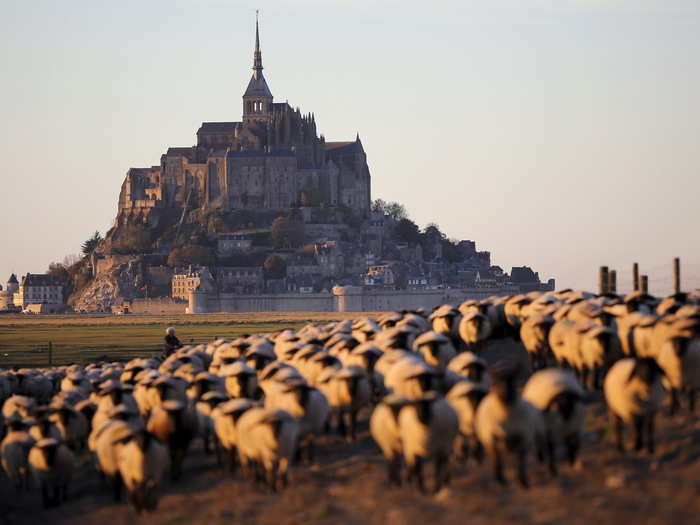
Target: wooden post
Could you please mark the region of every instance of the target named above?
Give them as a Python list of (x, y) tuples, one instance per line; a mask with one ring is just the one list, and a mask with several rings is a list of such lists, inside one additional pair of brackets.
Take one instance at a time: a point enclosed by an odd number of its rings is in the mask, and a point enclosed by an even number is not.
[(52, 366), (52, 343), (53, 342), (49, 341), (48, 346), (48, 365), (51, 366)]
[(648, 276), (646, 275), (642, 275), (641, 278), (641, 291), (646, 294), (648, 293)]
[(616, 277), (617, 277), (616, 270), (610, 270), (609, 275), (608, 292), (613, 294), (617, 294)]
[(599, 294), (603, 294), (607, 293), (608, 289), (608, 266), (601, 266), (599, 269)]
[(673, 259), (673, 275), (674, 293), (679, 294), (681, 290), (680, 281), (680, 258), (677, 257)]
[(633, 263), (633, 283), (634, 291), (638, 291), (640, 289), (639, 270), (639, 266), (637, 262)]

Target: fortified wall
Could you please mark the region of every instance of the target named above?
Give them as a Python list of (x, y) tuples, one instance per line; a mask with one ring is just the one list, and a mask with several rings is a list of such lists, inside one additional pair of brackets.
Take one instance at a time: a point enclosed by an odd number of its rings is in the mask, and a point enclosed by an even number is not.
[(510, 295), (519, 293), (517, 287), (454, 289), (422, 291), (367, 291), (360, 287), (347, 286), (343, 287), (337, 286), (330, 293), (308, 294), (281, 294), (249, 295), (196, 291), (190, 292), (188, 312), (193, 314), (208, 313), (267, 312), (281, 311), (292, 312), (372, 312), (422, 308), (428, 310), (446, 303), (457, 304), (470, 299), (480, 300), (493, 295)]

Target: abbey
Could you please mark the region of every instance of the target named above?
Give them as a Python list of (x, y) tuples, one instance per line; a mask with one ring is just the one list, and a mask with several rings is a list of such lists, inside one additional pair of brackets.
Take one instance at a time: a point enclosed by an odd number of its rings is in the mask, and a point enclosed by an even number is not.
[(354, 141), (340, 142), (326, 142), (323, 136), (318, 137), (314, 114), (301, 114), (298, 108), (294, 109), (286, 102), (276, 103), (264, 77), (257, 19), (256, 28), (253, 74), (242, 98), (243, 110), (242, 120), (235, 122), (204, 122), (197, 132), (197, 145), (190, 147), (171, 147), (162, 155), (159, 166), (129, 169), (120, 192), (118, 222), (149, 221), (149, 217), (156, 209), (175, 209), (214, 208), (226, 211), (241, 209), (284, 209), (299, 205), (344, 206), (363, 216), (368, 213), (371, 199), (370, 188), (371, 179), (365, 153), (358, 135)]

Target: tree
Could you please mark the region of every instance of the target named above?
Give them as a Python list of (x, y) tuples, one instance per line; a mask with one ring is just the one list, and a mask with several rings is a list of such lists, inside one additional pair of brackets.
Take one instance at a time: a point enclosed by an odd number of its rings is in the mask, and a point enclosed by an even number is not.
[(49, 274), (57, 277), (64, 286), (69, 284), (71, 280), (71, 276), (67, 269), (63, 264), (57, 262), (53, 262), (49, 264), (47, 272)]
[(103, 240), (103, 239), (99, 231), (95, 231), (93, 235), (84, 242), (81, 246), (81, 251), (84, 256), (90, 256)]
[(115, 247), (115, 251), (126, 254), (135, 253), (142, 253), (151, 249), (151, 237), (149, 232), (145, 229), (141, 227), (132, 226), (121, 232)]
[(387, 207), (386, 214), (393, 219), (397, 221), (408, 219), (408, 214), (404, 206), (396, 202), (390, 202)]
[(409, 219), (405, 218), (398, 222), (394, 229), (394, 234), (398, 240), (406, 243), (413, 244), (419, 243), (421, 239), (420, 231), (417, 225)]
[(443, 240), (446, 236), (441, 231), (439, 227), (436, 223), (429, 223), (425, 228), (423, 233), (425, 237), (431, 240)]
[(280, 257), (275, 255), (269, 255), (265, 260), (263, 264), (263, 268), (265, 275), (265, 279), (281, 279), (286, 277), (286, 272), (287, 268), (286, 261)]
[(277, 248), (294, 248), (299, 246), (303, 243), (304, 237), (304, 225), (303, 221), (291, 217), (281, 216), (275, 219), (271, 226), (272, 245)]
[(189, 245), (173, 249), (168, 257), (167, 262), (169, 266), (174, 267), (186, 266), (191, 264), (194, 265), (208, 266), (216, 263), (216, 256), (214, 250), (210, 247), (198, 245)]

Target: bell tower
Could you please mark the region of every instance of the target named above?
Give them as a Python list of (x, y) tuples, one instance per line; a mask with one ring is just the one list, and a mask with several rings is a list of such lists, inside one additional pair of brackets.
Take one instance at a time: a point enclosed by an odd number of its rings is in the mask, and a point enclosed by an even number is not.
[(269, 123), (271, 121), (273, 97), (263, 75), (262, 55), (260, 49), (258, 18), (258, 14), (256, 10), (256, 26), (255, 45), (253, 69), (253, 74), (245, 92), (243, 96), (243, 123), (247, 122), (256, 121)]

